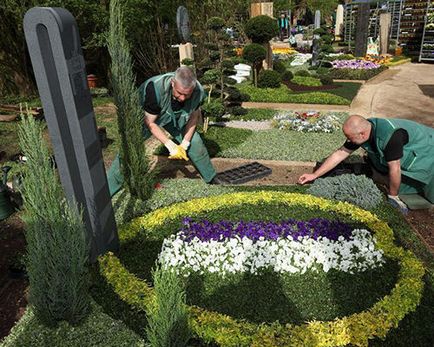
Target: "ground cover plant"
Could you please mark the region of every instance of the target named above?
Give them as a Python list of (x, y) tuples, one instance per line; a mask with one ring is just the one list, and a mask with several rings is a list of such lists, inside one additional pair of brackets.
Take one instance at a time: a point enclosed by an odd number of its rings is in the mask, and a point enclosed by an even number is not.
[[(105, 280), (95, 273), (93, 277), (92, 296), (97, 303), (85, 323), (75, 328), (63, 323), (58, 329), (46, 328), (36, 321), (31, 314), (24, 316), (3, 343), (7, 346), (45, 346), (49, 343), (52, 346), (101, 345), (108, 346), (143, 346), (146, 339), (143, 335), (146, 319), (144, 312), (133, 308), (124, 301), (128, 297), (142, 298), (147, 289), (137, 283), (131, 285), (129, 293), (120, 297)], [(429, 271), (425, 279), (426, 284), (421, 302), (416, 311), (407, 315), (398, 326), (390, 331), (385, 340), (377, 338), (369, 342), (374, 346), (426, 346), (434, 337), (432, 330), (426, 328), (432, 325), (432, 308), (434, 297), (432, 269), (434, 264), (432, 257), (401, 216), (385, 203), (374, 211), (381, 219), (386, 220), (394, 232), (399, 244), (413, 249), (426, 262)], [(196, 196), (212, 196), (237, 190), (246, 191), (256, 191), (256, 187), (223, 187), (219, 186), (211, 187), (198, 180), (177, 179), (161, 181), (162, 189), (155, 190), (149, 202), (141, 202), (124, 190), (117, 195), (114, 204), (117, 221), (121, 223), (129, 220), (135, 215), (141, 215), (155, 209), (181, 201), (187, 201)], [(253, 299), (269, 293), (270, 285), (277, 282), (274, 276), (264, 274), (262, 281), (255, 282), (261, 285), (251, 293)], [(294, 186), (277, 187), (261, 187), (264, 191), (273, 190), (305, 192), (306, 187)], [(320, 285), (330, 283), (330, 273), (321, 280), (316, 273), (312, 278), (306, 277), (306, 283), (310, 283), (313, 279)], [(275, 326), (273, 332), (260, 330), (270, 339), (285, 332), (285, 328)], [(208, 297), (201, 295), (196, 298), (202, 300), (204, 304), (223, 303), (210, 293)], [(236, 334), (240, 332), (242, 328), (227, 321), (222, 326), (222, 333), (229, 329)], [(157, 256), (160, 248), (151, 241), (149, 251), (144, 258)], [(118, 279), (121, 284), (131, 283), (130, 277), (113, 269), (119, 275)], [(151, 280), (151, 275), (141, 266), (138, 276)], [(250, 209), (247, 215), (254, 218), (258, 209)], [(317, 217), (317, 213), (304, 215), (306, 219)], [(199, 346), (206, 344), (193, 339), (192, 344)], [(130, 254), (142, 266), (144, 260)], [(209, 284), (218, 284), (218, 280), (210, 277)], [(139, 252), (143, 252), (144, 242), (137, 246)], [(238, 219), (238, 212), (234, 210), (231, 218)], [(371, 281), (372, 277), (365, 279), (361, 278), (362, 283)], [(140, 290), (142, 294), (134, 294), (134, 288)], [(338, 278), (343, 281), (348, 285), (348, 279)], [(244, 284), (252, 282), (246, 277)], [(279, 221), (285, 212), (281, 216), (274, 214)], [(336, 290), (340, 287), (333, 287), (328, 290)], [(242, 282), (240, 288), (247, 288)], [(152, 260), (145, 260), (152, 265)], [(276, 284), (276, 290), (281, 288)], [(358, 224), (353, 227), (363, 226)], [(230, 341), (225, 345), (231, 345)]]
[[(146, 246), (151, 246), (152, 252), (156, 258), (160, 248), (157, 239), (173, 232), (186, 214), (215, 221), (222, 219), (221, 208), (226, 209), (227, 213), (225, 217), (239, 218), (240, 212), (246, 205), (240, 205), (242, 195), (231, 195), (226, 199), (218, 197), (179, 205), (174, 205), (150, 215), (126, 226), (121, 233), (122, 244), (130, 250), (123, 252), (124, 256), (122, 261), (130, 271), (137, 270), (137, 275), (141, 278), (148, 278), (147, 271), (143, 266), (144, 257), (135, 254)], [(197, 323), (192, 323), (192, 329), (203, 339), (210, 342), (214, 340), (223, 345), (250, 345), (252, 341), (262, 345), (267, 339), (288, 345), (290, 340), (295, 345), (316, 345), (319, 340), (310, 340), (312, 334), (326, 334), (333, 324), (341, 324), (339, 320), (332, 323), (323, 323), (298, 326), (283, 326), (278, 324), (264, 325), (256, 329), (254, 323), (239, 323), (217, 313), (211, 313), (193, 306), (190, 312)], [(297, 214), (309, 219), (309, 212), (305, 216), (301, 212), (306, 210), (317, 216), (320, 210), (330, 218), (330, 208), (333, 212), (333, 217), (342, 216), (342, 220), (356, 226), (365, 226), (375, 232), (377, 238), (377, 245), (382, 245), (386, 256), (396, 259), (403, 257), (399, 262), (401, 266), (409, 266), (408, 281), (411, 276), (420, 276), (420, 265), (411, 262), (405, 253), (400, 252), (396, 253), (391, 251), (393, 247), (388, 242), (392, 231), (385, 226), (380, 228), (380, 223), (372, 221), (369, 213), (355, 214), (352, 208), (341, 209), (340, 204), (331, 203), (326, 205), (299, 197), (291, 194), (291, 200), (285, 200), (284, 195), (278, 195), (263, 193), (249, 196), (247, 205), (260, 204), (261, 208), (255, 208), (247, 209), (247, 215), (255, 219), (263, 217), (265, 220), (274, 218), (281, 213), (286, 213), (294, 207)], [(138, 309), (146, 307), (151, 294), (146, 284), (140, 282), (137, 277), (132, 276), (113, 256), (109, 255), (102, 260), (103, 272), (118, 294), (125, 300)], [(360, 330), (346, 330), (340, 335), (330, 335), (327, 345), (339, 345), (351, 342), (356, 345), (363, 345), (366, 341), (366, 334), (383, 335), (391, 325), (390, 319), (398, 319), (388, 313), (382, 318), (370, 316), (375, 315), (380, 311), (389, 312), (386, 296), (362, 313), (354, 313), (348, 318), (354, 325), (363, 324), (364, 319), (375, 319), (370, 322), (377, 322), (379, 318), (383, 322), (372, 331), (367, 324)], [(400, 286), (395, 286), (391, 291), (393, 297), (391, 303), (398, 299), (401, 295), (405, 295)], [(264, 210), (264, 205), (270, 205), (269, 213), (258, 217), (258, 211)], [(286, 201), (284, 210), (275, 207), (279, 204), (280, 196)], [(209, 288), (209, 283), (199, 278), (201, 288)], [(259, 287), (259, 291), (263, 293), (270, 292), (268, 288), (264, 289)], [(137, 289), (142, 293), (142, 299), (135, 293)], [(399, 276), (397, 281), (405, 281), (406, 277)], [(280, 283), (272, 280), (268, 276), (268, 283)], [(412, 310), (416, 307), (412, 303), (408, 308)], [(147, 252), (146, 259), (154, 258)], [(224, 291), (216, 291), (230, 293), (227, 286)], [(345, 325), (347, 319), (343, 318), (341, 323)], [(235, 208), (231, 211), (227, 210), (230, 206)], [(421, 292), (421, 287), (417, 287), (416, 291)], [(328, 307), (321, 303), (318, 307)], [(317, 335), (320, 340), (325, 335)], [(244, 281), (241, 288), (247, 287)], [(340, 329), (341, 325), (336, 325), (336, 329)], [(346, 279), (345, 284), (352, 282)], [(143, 240), (144, 233), (148, 237)], [(214, 279), (213, 283), (221, 283)], [(274, 196), (271, 200), (267, 196)], [(394, 270), (386, 272), (392, 274)], [(265, 273), (262, 279), (267, 278)], [(254, 200), (256, 195), (259, 200)], [(303, 206), (297, 206), (299, 202)], [(204, 329), (200, 328), (205, 325)]]
[(250, 84), (245, 82), (238, 84), (236, 86), (241, 92), (250, 96), (250, 102), (267, 102), (290, 103), (303, 103), (322, 104), (349, 105), (351, 101), (338, 95), (334, 95), (328, 92), (293, 93), (284, 85), (282, 85), (278, 88), (257, 88)]

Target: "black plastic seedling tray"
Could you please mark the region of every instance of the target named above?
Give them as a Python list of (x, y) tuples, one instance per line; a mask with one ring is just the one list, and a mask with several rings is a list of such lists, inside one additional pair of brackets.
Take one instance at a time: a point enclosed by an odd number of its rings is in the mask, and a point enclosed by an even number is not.
[(236, 168), (224, 171), (218, 174), (218, 178), (225, 183), (230, 184), (239, 184), (264, 177), (272, 173), (271, 169), (257, 162), (253, 162)]

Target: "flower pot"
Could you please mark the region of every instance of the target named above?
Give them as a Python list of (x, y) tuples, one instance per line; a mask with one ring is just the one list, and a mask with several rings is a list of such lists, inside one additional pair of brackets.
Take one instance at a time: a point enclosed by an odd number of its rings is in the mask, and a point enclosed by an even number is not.
[(402, 55), (403, 48), (401, 47), (396, 47), (395, 50), (395, 56), (399, 56)]
[(98, 86), (98, 79), (95, 75), (91, 74), (89, 75), (87, 75), (87, 80), (89, 88), (97, 88)]

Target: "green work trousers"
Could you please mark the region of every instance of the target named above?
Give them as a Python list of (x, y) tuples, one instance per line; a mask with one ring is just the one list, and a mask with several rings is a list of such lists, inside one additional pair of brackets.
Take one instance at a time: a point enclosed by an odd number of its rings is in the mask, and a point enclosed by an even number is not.
[[(208, 183), (216, 176), (216, 172), (212, 164), (207, 150), (199, 134), (195, 132), (190, 142), (191, 142), (187, 152), (189, 158), (205, 182)], [(107, 173), (110, 195), (114, 196), (122, 187), (124, 179), (120, 169), (121, 162), (120, 161), (119, 155), (117, 155)], [(174, 139), (179, 143), (182, 142), (184, 131), (177, 128), (171, 123), (164, 126), (164, 129), (169, 132)], [(146, 141), (151, 135), (150, 131), (145, 126), (143, 134)]]
[(412, 179), (402, 175), (401, 186), (400, 184), (399, 194), (418, 194), (422, 195), (429, 201), (434, 204), (434, 174), (433, 176), (428, 184), (424, 184), (421, 182)]

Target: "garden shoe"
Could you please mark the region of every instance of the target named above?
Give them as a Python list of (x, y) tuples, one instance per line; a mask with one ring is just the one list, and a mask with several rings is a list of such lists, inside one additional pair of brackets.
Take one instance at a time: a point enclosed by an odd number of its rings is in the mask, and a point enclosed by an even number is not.
[(215, 185), (222, 185), (226, 183), (223, 181), (216, 175), (209, 183), (208, 181), (208, 184)]

